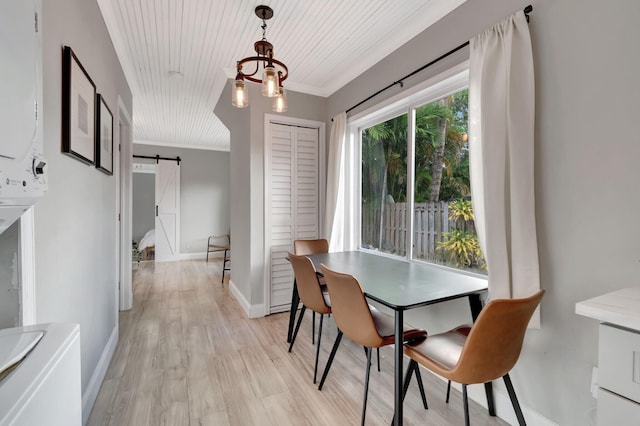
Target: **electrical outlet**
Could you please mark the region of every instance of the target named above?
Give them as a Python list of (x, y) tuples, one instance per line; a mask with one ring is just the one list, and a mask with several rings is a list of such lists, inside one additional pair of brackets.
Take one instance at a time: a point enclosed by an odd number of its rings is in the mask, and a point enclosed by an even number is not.
[(591, 384), (590, 388), (592, 396), (597, 399), (599, 386), (598, 383), (598, 367), (593, 365), (592, 370)]

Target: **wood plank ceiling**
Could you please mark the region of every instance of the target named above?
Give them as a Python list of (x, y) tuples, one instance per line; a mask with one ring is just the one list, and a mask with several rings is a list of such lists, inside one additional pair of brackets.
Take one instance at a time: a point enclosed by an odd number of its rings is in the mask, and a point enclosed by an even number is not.
[(274, 10), (274, 17), (267, 22), (267, 39), (274, 45), (275, 57), (289, 66), (290, 76), (285, 85), (287, 89), (327, 97), (466, 0), (250, 0), (97, 0), (133, 95), (133, 129), (135, 141), (204, 149), (229, 150), (229, 132), (212, 111), (228, 79), (235, 75), (235, 61), (254, 54), (253, 43), (261, 38), (261, 22), (254, 14), (255, 5), (266, 4)]

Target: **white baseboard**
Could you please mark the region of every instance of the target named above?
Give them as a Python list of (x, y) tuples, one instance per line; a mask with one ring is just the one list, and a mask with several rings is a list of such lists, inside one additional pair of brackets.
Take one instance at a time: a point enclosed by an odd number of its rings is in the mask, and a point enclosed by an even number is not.
[[(508, 395), (498, 391), (494, 385), (494, 403), (497, 416), (512, 425), (517, 425), (518, 423), (511, 401)], [(558, 424), (550, 420), (538, 412), (519, 401), (524, 417), (528, 425), (533, 426), (558, 426)], [(468, 385), (468, 397), (486, 409), (487, 405), (485, 390), (483, 385)], [(452, 383), (452, 388), (462, 392), (462, 386), (456, 383)], [(440, 379), (446, 382), (446, 379), (436, 375)], [(518, 391), (516, 387), (516, 395), (518, 395)]]
[(86, 424), (90, 415), (99, 391), (116, 348), (118, 340), (118, 324), (116, 324), (113, 329), (111, 335), (95, 368), (86, 390), (85, 391), (82, 397), (82, 425)]
[(180, 253), (179, 256), (179, 260), (186, 260), (203, 259), (206, 257), (206, 253), (202, 252), (200, 253)]
[(249, 318), (257, 318), (265, 316), (265, 309), (264, 304), (255, 305), (251, 305), (244, 296), (239, 290), (231, 279), (230, 279), (228, 284), (230, 291), (245, 313)]
[[(197, 253), (180, 253), (178, 257), (178, 260), (189, 260), (202, 259), (206, 259), (206, 252), (201, 252)], [(221, 251), (219, 252), (210, 252), (209, 255), (209, 259), (213, 259), (222, 258), (224, 253)]]

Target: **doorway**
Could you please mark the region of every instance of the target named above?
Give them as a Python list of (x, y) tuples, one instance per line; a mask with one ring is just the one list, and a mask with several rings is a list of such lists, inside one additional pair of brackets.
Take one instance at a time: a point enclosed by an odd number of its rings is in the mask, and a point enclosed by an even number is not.
[(155, 258), (155, 214), (156, 168), (156, 164), (134, 163), (132, 169), (133, 173), (132, 178), (132, 251), (133, 270), (137, 267), (141, 261), (153, 261)]

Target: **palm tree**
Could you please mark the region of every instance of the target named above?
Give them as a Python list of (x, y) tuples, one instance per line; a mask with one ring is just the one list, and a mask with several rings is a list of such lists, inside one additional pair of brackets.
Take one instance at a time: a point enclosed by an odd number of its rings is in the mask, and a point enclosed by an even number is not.
[[(395, 118), (363, 130), (362, 135), (362, 192), (363, 214), (369, 215), (379, 209), (380, 218), (376, 244), (378, 248), (383, 248), (383, 230), (385, 211), (385, 205), (390, 198), (396, 202), (406, 202), (407, 146), (407, 114)], [(374, 217), (370, 217), (370, 222)]]
[(416, 156), (415, 160), (416, 170), (416, 202), (458, 199), (469, 194), (468, 155), (466, 139), (468, 110), (468, 90), (463, 90), (440, 100), (423, 106), (416, 110)]

